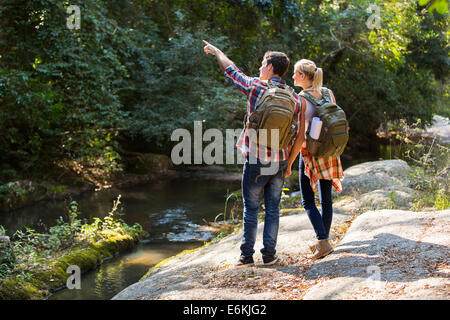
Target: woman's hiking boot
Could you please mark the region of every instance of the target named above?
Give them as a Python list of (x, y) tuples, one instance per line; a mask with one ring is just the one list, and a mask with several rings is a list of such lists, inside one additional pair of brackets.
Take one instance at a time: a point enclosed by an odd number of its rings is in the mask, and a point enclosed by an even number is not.
[(313, 243), (315, 244), (309, 245), (309, 248), (313, 255), (317, 250), (317, 243)]
[[(315, 245), (316, 249), (313, 254), (309, 257), (314, 260), (320, 259), (333, 252), (333, 248), (330, 244), (328, 240), (319, 240), (317, 244)], [(312, 247), (311, 245), (310, 248)]]

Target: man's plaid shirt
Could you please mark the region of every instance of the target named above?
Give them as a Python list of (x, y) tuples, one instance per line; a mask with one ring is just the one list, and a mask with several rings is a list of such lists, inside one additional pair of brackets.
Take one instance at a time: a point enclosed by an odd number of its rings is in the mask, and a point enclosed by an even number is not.
[[(234, 86), (247, 96), (247, 113), (249, 117), (254, 111), (260, 99), (269, 88), (267, 83), (255, 77), (248, 77), (234, 65), (231, 65), (225, 70), (224, 75), (231, 83)], [(290, 146), (280, 150), (279, 152), (272, 157), (270, 148), (263, 146), (258, 146), (256, 143), (250, 142), (245, 125), (237, 142), (236, 147), (240, 149), (245, 157), (250, 153), (255, 154), (258, 159), (267, 162), (272, 161), (276, 162), (288, 159)], [(301, 101), (299, 96), (294, 93), (294, 98), (297, 102), (294, 117), (297, 117), (298, 128), (300, 128), (301, 114)], [(283, 80), (276, 78), (270, 79), (275, 82), (280, 86), (286, 84)], [(295, 138), (294, 137), (291, 142), (292, 145)]]

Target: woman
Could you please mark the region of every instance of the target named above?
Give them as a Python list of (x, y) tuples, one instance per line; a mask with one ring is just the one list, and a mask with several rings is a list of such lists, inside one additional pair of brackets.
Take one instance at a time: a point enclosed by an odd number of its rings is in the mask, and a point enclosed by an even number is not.
[[(302, 203), (313, 226), (318, 242), (310, 247), (313, 254), (309, 257), (316, 260), (324, 257), (333, 251), (333, 249), (329, 242), (329, 234), (332, 222), (332, 217), (333, 213), (331, 189), (333, 185), (338, 192), (342, 192), (341, 181), (344, 176), (341, 163), (339, 156), (318, 158), (314, 157), (305, 150), (305, 141), (301, 146), (299, 142), (293, 146), (289, 156), (288, 166), (286, 176), (290, 176), (292, 164), (301, 150), (301, 155), (299, 161), (299, 177), (302, 199)], [(302, 59), (295, 64), (293, 77), (295, 86), (303, 87), (303, 91), (308, 93), (318, 100), (327, 99), (328, 95), (335, 102), (334, 96), (331, 90), (322, 87), (323, 72), (322, 69), (317, 67), (313, 61)], [(315, 110), (314, 104), (305, 99), (306, 104), (305, 117), (305, 132), (306, 132)], [(322, 213), (320, 213), (315, 204), (314, 198), (317, 191), (319, 192)], [(322, 90), (328, 90), (329, 94), (322, 97)]]

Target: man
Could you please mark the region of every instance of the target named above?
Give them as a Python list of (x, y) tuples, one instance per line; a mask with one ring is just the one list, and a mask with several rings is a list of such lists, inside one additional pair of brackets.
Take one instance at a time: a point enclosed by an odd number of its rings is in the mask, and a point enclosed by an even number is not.
[[(264, 265), (272, 265), (277, 262), (276, 247), (279, 223), (279, 207), (285, 175), (288, 161), (290, 146), (283, 149), (273, 149), (257, 144), (251, 140), (246, 125), (238, 140), (237, 147), (242, 151), (246, 161), (244, 165), (242, 181), (242, 188), (244, 207), (244, 232), (241, 247), (241, 255), (236, 267), (254, 265), (253, 255), (257, 231), (257, 218), (261, 201), (264, 196), (265, 210), (265, 216), (263, 236), (263, 247), (261, 251)], [(205, 45), (204, 52), (215, 56), (222, 71), (231, 84), (247, 96), (247, 118), (253, 113), (261, 98), (269, 88), (268, 81), (280, 88), (288, 87), (282, 79), (289, 67), (289, 60), (285, 53), (277, 52), (266, 52), (259, 71), (260, 73), (258, 78), (249, 77), (242, 73), (222, 51), (204, 40)], [(295, 105), (294, 119), (297, 119), (297, 132), (304, 132), (304, 123), (301, 110), (302, 103), (299, 96), (294, 93)], [(304, 134), (297, 134), (295, 140), (293, 148), (298, 149), (303, 144)], [(277, 169), (269, 174), (262, 172), (267, 168), (268, 164), (273, 167), (274, 162)]]

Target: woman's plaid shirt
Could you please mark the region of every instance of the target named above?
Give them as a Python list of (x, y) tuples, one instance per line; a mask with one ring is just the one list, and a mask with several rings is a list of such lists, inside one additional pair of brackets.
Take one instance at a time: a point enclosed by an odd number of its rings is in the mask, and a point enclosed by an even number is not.
[(311, 187), (316, 193), (318, 189), (318, 184), (320, 179), (328, 180), (332, 180), (332, 184), (339, 193), (342, 192), (342, 188), (341, 181), (344, 177), (344, 173), (342, 167), (341, 161), (339, 156), (335, 156), (318, 158), (314, 157), (308, 152), (304, 149), (301, 149), (302, 156), (305, 164), (305, 175), (309, 177)]
[[(269, 89), (267, 83), (260, 80), (259, 78), (247, 76), (235, 66), (231, 65), (225, 70), (224, 75), (231, 83), (234, 86), (247, 96), (247, 113), (249, 117), (254, 111), (259, 101), (266, 91)], [(289, 146), (281, 150), (272, 157), (270, 148), (263, 146), (258, 146), (256, 143), (250, 142), (245, 125), (237, 142), (236, 147), (240, 149), (245, 157), (250, 153), (255, 154), (257, 158), (263, 161), (268, 162), (272, 161), (277, 162), (288, 159), (289, 153)], [(298, 127), (300, 127), (301, 115), (301, 101), (299, 96), (294, 93), (294, 99), (297, 100), (296, 109), (294, 115), (297, 119)], [(270, 79), (280, 84), (285, 84), (285, 82), (277, 78)], [(295, 138), (294, 137), (291, 142), (292, 145)]]

